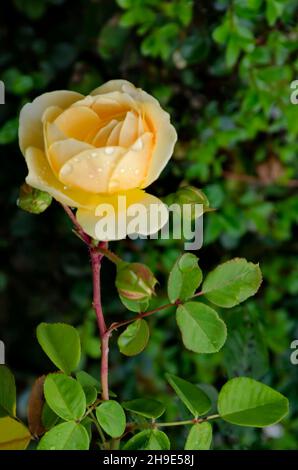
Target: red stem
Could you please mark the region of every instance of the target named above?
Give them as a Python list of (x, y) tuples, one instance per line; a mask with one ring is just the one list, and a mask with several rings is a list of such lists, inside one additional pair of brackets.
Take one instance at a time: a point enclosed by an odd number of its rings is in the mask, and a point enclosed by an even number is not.
[(73, 224), (77, 233), (80, 237), (88, 246), (91, 260), (93, 283), (93, 307), (95, 311), (100, 335), (101, 353), (101, 376), (102, 398), (104, 400), (109, 400), (108, 377), (108, 365), (109, 343), (110, 331), (107, 329), (102, 308), (101, 298), (100, 277), (101, 261), (104, 255), (97, 250), (107, 249), (107, 242), (98, 243), (98, 247), (92, 244), (92, 238), (84, 232), (75, 215), (71, 208), (66, 205), (62, 204), (62, 206)]
[(81, 226), (77, 220), (75, 215), (71, 208), (66, 205), (62, 204), (61, 204), (63, 208), (75, 227), (75, 229), (77, 233), (84, 242), (85, 242), (89, 247), (93, 239), (88, 235), (86, 234)]
[(95, 311), (99, 330), (100, 334), (101, 346), (101, 376), (102, 398), (104, 400), (109, 400), (108, 377), (108, 365), (109, 343), (110, 332), (108, 331), (106, 326), (102, 308), (101, 300), (100, 277), (101, 262), (103, 255), (97, 251), (96, 247), (89, 247), (89, 253), (90, 251), (92, 269), (93, 279), (93, 307)]

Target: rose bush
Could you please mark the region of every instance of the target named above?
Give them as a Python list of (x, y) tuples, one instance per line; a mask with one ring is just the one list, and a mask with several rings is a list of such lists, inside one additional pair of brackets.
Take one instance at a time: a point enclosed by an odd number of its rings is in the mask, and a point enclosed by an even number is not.
[[(19, 137), (20, 147), (25, 158), (29, 172), (26, 181), (30, 186), (47, 192), (60, 202), (69, 206), (77, 208), (77, 218), (86, 233), (97, 239), (107, 239), (98, 223), (103, 214), (103, 204), (111, 204), (115, 212), (123, 210), (118, 203), (118, 195), (126, 195), (126, 211), (133, 204), (138, 203), (143, 205), (148, 212), (151, 204), (162, 205), (161, 201), (143, 190), (156, 180), (170, 158), (177, 138), (175, 128), (171, 125), (169, 115), (160, 106), (158, 101), (150, 95), (125, 80), (112, 80), (99, 87), (86, 96), (70, 91), (56, 91), (44, 94), (22, 108), (20, 116)], [(150, 219), (140, 233), (146, 234), (154, 233), (166, 223), (168, 217), (164, 215), (158, 218)]]

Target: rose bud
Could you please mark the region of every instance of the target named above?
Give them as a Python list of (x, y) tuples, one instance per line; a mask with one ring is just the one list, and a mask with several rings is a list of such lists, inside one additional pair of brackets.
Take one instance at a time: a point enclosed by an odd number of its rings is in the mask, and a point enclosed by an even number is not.
[(146, 265), (139, 263), (130, 263), (122, 262), (117, 267), (116, 286), (121, 297), (125, 299), (131, 300), (144, 301), (150, 299), (154, 292), (154, 288), (157, 282), (157, 281), (150, 269)]
[(215, 209), (210, 208), (209, 202), (206, 195), (199, 189), (193, 186), (185, 186), (178, 189), (176, 193), (169, 194), (163, 201), (169, 205), (173, 204), (177, 204), (182, 207), (185, 205), (190, 205), (191, 220), (193, 220), (197, 217), (198, 212), (196, 212), (195, 207), (197, 205), (202, 205), (202, 212), (199, 211), (199, 215), (209, 212), (213, 211)]
[(17, 200), (17, 205), (22, 209), (28, 212), (35, 214), (39, 214), (45, 211), (50, 205), (52, 201), (52, 197), (47, 193), (43, 191), (33, 188), (25, 183), (20, 187), (19, 197)]

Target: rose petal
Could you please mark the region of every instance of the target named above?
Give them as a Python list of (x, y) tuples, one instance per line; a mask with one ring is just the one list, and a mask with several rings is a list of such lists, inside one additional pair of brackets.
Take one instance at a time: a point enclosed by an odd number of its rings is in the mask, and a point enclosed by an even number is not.
[(106, 145), (109, 137), (111, 133), (118, 123), (118, 121), (114, 119), (110, 121), (105, 125), (97, 132), (92, 140), (92, 142), (93, 146), (98, 147), (102, 147)]
[(132, 98), (136, 102), (142, 103), (143, 102), (150, 102), (154, 104), (159, 104), (157, 100), (153, 97), (140, 88), (136, 88), (132, 83), (126, 80), (119, 79), (117, 80), (111, 80), (102, 85), (94, 90), (89, 94), (92, 96), (96, 96), (115, 92), (120, 92), (124, 95), (127, 95)]
[(119, 145), (124, 147), (128, 147), (131, 146), (138, 136), (138, 118), (135, 113), (131, 112), (127, 112), (127, 113), (123, 122), (122, 129), (121, 127), (119, 138)]
[(53, 123), (68, 137), (72, 137), (78, 140), (86, 140), (91, 133), (95, 133), (99, 129), (100, 121), (96, 113), (87, 107), (70, 107), (62, 113), (58, 117)]
[(22, 109), (20, 113), (19, 134), (19, 142), (22, 153), (25, 154), (26, 147), (33, 146), (43, 149), (44, 143), (42, 121), (42, 116), (47, 107), (54, 106), (58, 106), (63, 109), (67, 108), (69, 106), (74, 102), (82, 98), (82, 95), (78, 93), (69, 91), (61, 90), (62, 91), (57, 91), (46, 93), (38, 97), (31, 103), (27, 103)]
[(122, 122), (118, 122), (116, 126), (114, 127), (109, 136), (106, 143), (108, 147), (109, 146), (114, 146), (119, 145), (119, 139), (120, 133), (122, 126), (123, 122), (121, 121)]
[(87, 150), (82, 152), (71, 159), (62, 167), (59, 173), (59, 180), (63, 182), (66, 185), (93, 193), (103, 193), (108, 191), (108, 185), (110, 177), (114, 167), (125, 152), (125, 149), (118, 147), (103, 147)]
[(153, 183), (159, 176), (171, 157), (177, 138), (177, 134), (175, 128), (170, 124), (170, 115), (159, 106), (151, 103), (144, 103), (143, 107), (146, 119), (149, 124), (149, 128), (152, 128), (155, 138), (155, 143), (152, 157), (147, 176), (142, 186), (143, 189)]
[(99, 197), (81, 190), (77, 191), (69, 188), (65, 188), (64, 185), (59, 182), (53, 173), (50, 167), (43, 151), (37, 148), (29, 147), (26, 151), (25, 157), (29, 172), (26, 181), (30, 186), (47, 192), (51, 195), (58, 201), (72, 207), (78, 207), (91, 209), (96, 207), (100, 201)]
[[(85, 232), (94, 238), (102, 241), (117, 240), (125, 238), (127, 234), (138, 233), (145, 235), (154, 234), (166, 224), (168, 219), (168, 211), (162, 202), (157, 198), (140, 190), (132, 190), (123, 194), (111, 196), (103, 196), (101, 202), (97, 207), (95, 211), (91, 210), (78, 209), (76, 216), (78, 221), (83, 228)], [(149, 217), (149, 213), (151, 206), (155, 207), (156, 212), (160, 209), (160, 217)], [(138, 224), (133, 223), (133, 220), (138, 214)], [(107, 234), (106, 225), (111, 225), (111, 230)], [(138, 212), (138, 204), (142, 208), (142, 212)], [(119, 199), (119, 196), (126, 197), (127, 200)], [(139, 231), (137, 226), (135, 225), (139, 225)]]
[(121, 190), (127, 190), (140, 187), (147, 173), (150, 162), (150, 158), (152, 154), (151, 150), (153, 138), (152, 133), (145, 133), (137, 139), (128, 151), (122, 156), (111, 175), (108, 188), (111, 193)]
[(92, 96), (114, 92), (118, 91), (119, 92), (123, 92), (123, 86), (128, 85), (130, 85), (135, 88), (133, 84), (126, 80), (121, 79), (117, 79), (115, 80), (111, 80), (107, 82), (93, 90), (90, 94)]
[(75, 139), (70, 138), (65, 140), (61, 140), (53, 143), (47, 150), (47, 154), (50, 165), (56, 175), (58, 176), (60, 170), (65, 163), (73, 157), (77, 155), (86, 150), (94, 149), (93, 146), (85, 142), (79, 141)]

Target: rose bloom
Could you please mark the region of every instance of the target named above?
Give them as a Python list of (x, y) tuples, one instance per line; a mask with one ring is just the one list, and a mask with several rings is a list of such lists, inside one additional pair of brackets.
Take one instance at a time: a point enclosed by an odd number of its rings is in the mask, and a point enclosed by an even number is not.
[[(161, 201), (143, 190), (157, 179), (170, 158), (177, 138), (176, 132), (170, 121), (169, 114), (162, 109), (156, 99), (126, 80), (112, 80), (99, 87), (85, 97), (78, 93), (64, 90), (45, 93), (23, 107), (20, 114), (19, 137), (20, 148), (25, 158), (29, 171), (26, 181), (30, 186), (47, 192), (62, 204), (77, 208), (76, 216), (84, 231), (94, 238), (101, 240), (107, 238), (98, 223), (102, 215), (103, 204), (112, 204), (117, 217), (119, 194), (127, 197), (127, 207), (135, 203), (142, 204), (148, 212), (151, 204), (162, 205)], [(167, 217), (163, 216), (150, 221), (144, 235), (157, 232), (167, 221)]]

